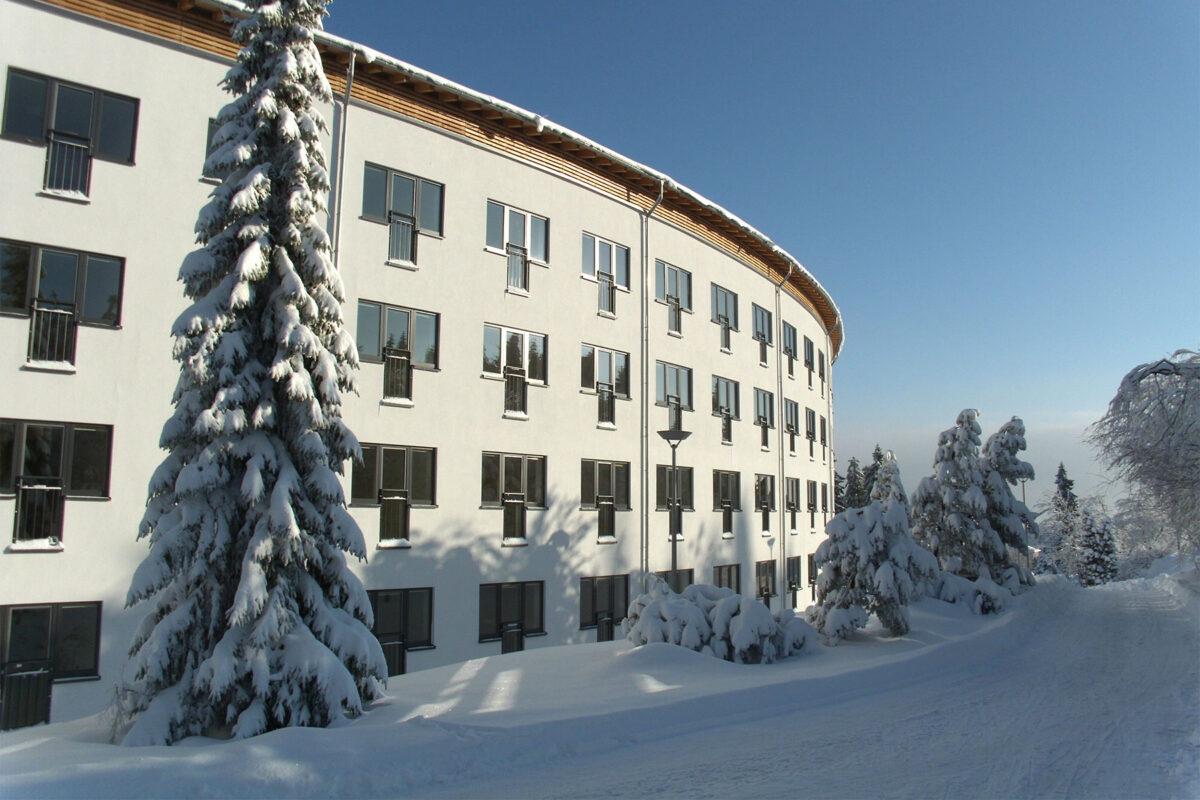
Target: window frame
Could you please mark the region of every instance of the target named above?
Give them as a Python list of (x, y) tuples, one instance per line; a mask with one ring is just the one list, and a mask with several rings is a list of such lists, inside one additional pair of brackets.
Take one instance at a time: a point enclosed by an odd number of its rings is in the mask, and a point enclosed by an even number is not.
[[(630, 275), (632, 271), (632, 256), (630, 248), (614, 241), (583, 230), (581, 238), (581, 278), (598, 283), (601, 272), (599, 268), (601, 261), (600, 255), (602, 245), (607, 245), (609, 249), (609, 272), (612, 276), (615, 289), (626, 292), (630, 292)], [(623, 284), (619, 279), (619, 263), (618, 254), (623, 250), (625, 254), (625, 280)], [(587, 248), (589, 238), (591, 241), (591, 273), (587, 269), (587, 257), (582, 254)]]
[[(507, 247), (511, 244), (525, 249), (528, 262), (543, 266), (549, 266), (551, 261), (550, 242), (550, 221), (548, 217), (489, 198), (486, 202), (489, 207), (494, 206), (502, 209), (501, 241), (498, 248), (489, 241), (489, 225), (490, 210), (485, 210), (485, 251), (507, 256)], [(533, 219), (538, 219), (545, 223), (545, 251), (540, 257), (535, 255), (532, 244), (533, 240)], [(523, 234), (525, 245), (514, 242), (511, 233), (511, 214), (515, 213), (524, 216)]]
[[(503, 594), (502, 586), (519, 586), (520, 607), (519, 616), (522, 621), (522, 636), (546, 635), (545, 622), (545, 581), (535, 580), (533, 581), (518, 581), (479, 583), (479, 604), (477, 609), (479, 622), (479, 643), (498, 641), (502, 639), (503, 626), (501, 604)], [(494, 635), (485, 635), (483, 631), (483, 594), (485, 589), (494, 589), (496, 593), (495, 603), (497, 627)], [(524, 624), (527, 620), (526, 597), (526, 587), (537, 586), (540, 594), (539, 627), (535, 630), (525, 629)]]
[[(378, 625), (379, 617), (378, 608), (381, 596), (387, 594), (397, 594), (401, 597), (403, 610), (400, 616), (404, 625), (404, 630), (399, 632), (403, 639), (405, 652), (422, 651), (436, 649), (434, 626), (435, 615), (434, 608), (435, 599), (434, 586), (425, 587), (406, 587), (386, 589), (372, 589), (367, 592), (374, 619), (371, 632), (382, 645)], [(417, 592), (428, 592), (428, 614), (426, 625), (429, 635), (428, 639), (414, 642), (408, 638), (411, 615), (410, 595)]]
[[(387, 342), (387, 311), (397, 311), (409, 314), (408, 322), (409, 362), (411, 368), (427, 371), (440, 371), (441, 337), (441, 317), (440, 313), (360, 298), (357, 307), (355, 338), (360, 363), (383, 364), (384, 359), (382, 354)], [(416, 322), (418, 315), (432, 317), (435, 325), (434, 350), (434, 362), (418, 361), (412, 346), (416, 338)], [(358, 327), (361, 320), (364, 305), (378, 307), (378, 324), (379, 334), (377, 343), (378, 356), (364, 353), (361, 348), (361, 338), (358, 334)]]
[(774, 345), (773, 336), (773, 312), (752, 302), (753, 338), (756, 341), (765, 342), (769, 348)]
[[(485, 359), (481, 371), (484, 377), (505, 378), (505, 368), (511, 365), (507, 364), (508, 353), (506, 343), (508, 334), (519, 334), (523, 337), (522, 342), (522, 354), (523, 364), (521, 368), (526, 372), (525, 379), (527, 384), (542, 386), (548, 386), (549, 360), (548, 353), (549, 335), (532, 331), (484, 322), (484, 343), (485, 349), (487, 342), (487, 330), (491, 328), (499, 331), (500, 341), (498, 371), (489, 370)], [(531, 376), (529, 366), (530, 360), (529, 356), (530, 350), (531, 337), (540, 337), (543, 343), (542, 354), (544, 373), (539, 379)]]
[(765, 414), (766, 420), (765, 428), (769, 429), (775, 429), (775, 423), (774, 393), (758, 387), (754, 387), (755, 397), (755, 425), (760, 425), (763, 415), (759, 412), (765, 409), (768, 412)]
[[(6, 86), (3, 118), (0, 122), (0, 138), (24, 143), (47, 146), (52, 129), (50, 119), (55, 112), (55, 102), (60, 86), (92, 94), (92, 106), (90, 114), (88, 138), (88, 153), (92, 159), (130, 166), (136, 165), (137, 140), (140, 117), (140, 99), (33, 71), (10, 66), (6, 73)], [(38, 137), (9, 131), (8, 101), (11, 95), (10, 82), (14, 74), (45, 81), (46, 85), (43, 101), (41, 132)], [(104, 98), (133, 103), (133, 116), (130, 134), (128, 158), (117, 157), (99, 152), (98, 148), (103, 120)]]
[[(384, 460), (382, 456), (385, 451), (404, 451), (405, 466), (404, 471), (405, 485), (402, 490), (407, 492), (409, 506), (415, 508), (437, 508), (437, 484), (438, 448), (432, 447), (362, 442), (361, 447), (365, 450), (370, 447), (377, 451), (374, 461), (374, 498), (370, 499), (354, 494), (356, 486), (355, 475), (360, 466), (358, 461), (352, 462), (350, 489), (350, 505), (357, 507), (376, 507), (380, 505), (378, 497), (382, 488)], [(418, 502), (413, 498), (413, 452), (429, 453), (431, 468), (430, 483), (432, 496), (428, 502)], [(363, 466), (360, 468), (365, 469), (366, 456), (364, 451)]]
[[(590, 394), (598, 394), (599, 372), (597, 368), (600, 353), (606, 354), (610, 360), (610, 373), (613, 378), (613, 393), (614, 397), (625, 400), (631, 399), (631, 358), (629, 353), (609, 348), (581, 342), (580, 391)], [(618, 357), (625, 357), (625, 392), (621, 391), (616, 379)], [(585, 349), (591, 349), (591, 386), (584, 382)]]
[[(694, 411), (693, 403), (694, 391), (692, 368), (656, 359), (655, 365), (656, 377), (656, 396), (655, 405), (659, 407), (668, 407), (667, 398), (671, 396), (667, 389), (668, 376), (673, 370), (678, 375), (686, 372), (687, 399), (680, 395), (680, 407), (682, 411)], [(682, 385), (678, 377), (675, 383)]]
[[(531, 509), (547, 509), (548, 505), (546, 499), (547, 465), (547, 457), (543, 455), (484, 450), (482, 451), (480, 481), (481, 492), (480, 508), (492, 509), (503, 508), (503, 500), (505, 480), (504, 470), (507, 458), (522, 458), (522, 474), (521, 478), (522, 492), (526, 496), (525, 507)], [(484, 495), (482, 459), (491, 456), (499, 457), (497, 493), (495, 501), (488, 500)], [(531, 499), (529, 462), (541, 462), (540, 504), (532, 504)]]
[[(102, 677), (99, 670), (103, 627), (103, 601), (72, 601), (65, 602), (29, 603), (0, 605), (0, 664), (9, 663), (11, 616), (12, 610), (48, 609), (50, 621), (47, 636), (47, 659), (51, 664), (53, 683), (98, 680)], [(72, 670), (59, 670), (57, 663), (60, 659), (62, 615), (64, 609), (94, 607), (95, 618), (94, 637), (94, 646), (88, 667)]]
[[(362, 206), (360, 218), (366, 221), (386, 225), (391, 224), (388, 215), (395, 210), (393, 192), (393, 175), (413, 181), (413, 224), (418, 233), (441, 238), (445, 238), (445, 205), (446, 183), (434, 181), (415, 174), (382, 165), (376, 162), (364, 161)], [(380, 217), (367, 211), (366, 204), (366, 173), (370, 168), (384, 172), (384, 201), (385, 217)], [(441, 191), (438, 209), (439, 228), (424, 227), (422, 223), (422, 192), (423, 184), (439, 187)]]
[[(712, 568), (713, 576), (713, 585), (719, 587), (731, 589), (736, 594), (741, 594), (740, 577), (740, 563), (718, 565), (714, 564)], [(730, 575), (732, 575), (732, 581), (728, 580)]]
[[(597, 459), (581, 458), (580, 475), (581, 479), (580, 494), (580, 510), (598, 510), (598, 504), (596, 499), (599, 495), (596, 488), (599, 484), (599, 476), (600, 470), (606, 467), (610, 470), (610, 482), (613, 488), (614, 510), (619, 511), (631, 511), (631, 462)], [(584, 470), (588, 469), (591, 464), (592, 480), (591, 502), (588, 502), (588, 497), (584, 490), (583, 477)], [(624, 504), (620, 502), (621, 496), (618, 492), (620, 481), (618, 477), (619, 469), (624, 467)]]
[(740, 502), (740, 471), (713, 469), (713, 511), (719, 512), (723, 510), (722, 502), (726, 499), (722, 487), (732, 484), (733, 494), (731, 500), (731, 511), (738, 512), (742, 510)]
[[(775, 480), (775, 474), (755, 473), (754, 502), (754, 511), (759, 512), (765, 511), (772, 512), (776, 510), (777, 502)], [(763, 482), (767, 485), (767, 504), (763, 505), (760, 487)]]
[[(124, 280), (126, 273), (126, 259), (120, 256), (0, 237), (0, 244), (20, 248), (26, 248), (29, 252), (25, 270), (25, 295), (23, 308), (1, 304), (0, 315), (26, 317), (32, 316), (34, 301), (38, 299), (41, 277), (42, 255), (46, 252), (75, 256), (74, 294), (73, 313), (76, 324), (83, 326), (118, 330), (122, 328), (122, 319), (124, 307)], [(84, 313), (87, 291), (87, 275), (92, 258), (118, 262), (117, 305), (114, 322), (105, 321), (103, 317), (87, 317)], [(0, 294), (0, 304), (5, 302)], [(0, 263), (0, 271), (5, 266)]]
[[(610, 606), (612, 607), (614, 624), (619, 623), (626, 618), (629, 601), (629, 573), (612, 575), (584, 576), (579, 577), (580, 621), (579, 630), (595, 629), (598, 625), (599, 615), (597, 611), (600, 589), (597, 584), (601, 581), (608, 581)], [(590, 620), (585, 613), (584, 598), (586, 593), (590, 593)], [(624, 594), (624, 603), (618, 603), (620, 594)], [(623, 592), (617, 590), (618, 583), (623, 586)]]
[(682, 312), (692, 313), (693, 305), (693, 277), (691, 272), (682, 268), (678, 267), (660, 259), (655, 259), (655, 302), (667, 304), (667, 286), (669, 282), (669, 273), (676, 272), (676, 286), (679, 287), (681, 278), (686, 278), (687, 295), (685, 303), (681, 292), (680, 299), (680, 308)]
[(740, 420), (740, 382), (712, 374), (712, 415), (718, 417), (722, 416), (720, 409), (719, 396), (723, 386), (726, 390), (726, 394), (732, 397), (733, 403), (730, 409), (730, 419), (735, 420)]
[(738, 294), (712, 281), (710, 292), (710, 297), (712, 306), (711, 315), (711, 321), (715, 324), (720, 324), (720, 309), (722, 305), (732, 306), (732, 315), (728, 315), (731, 331), (739, 331), (738, 308)]
[[(692, 466), (676, 465), (680, 476), (680, 509), (685, 512), (691, 512), (695, 510), (694, 476)], [(670, 511), (667, 504), (669, 489), (663, 488), (667, 485), (664, 481), (669, 480), (671, 475), (671, 464), (658, 464), (655, 471), (656, 487), (655, 495), (656, 499), (655, 511)], [(660, 480), (660, 473), (664, 476)]]
[[(63, 499), (111, 500), (113, 426), (106, 424), (0, 417), (0, 426), (12, 425), (13, 434), (11, 459), (8, 465), (0, 464), (0, 497), (16, 497), (15, 485), (17, 478), (23, 474), (24, 454), (27, 439), (26, 432), (29, 425), (62, 428), (62, 444), (59, 456), (59, 475), (38, 477), (58, 477), (63, 483)], [(75, 463), (75, 433), (79, 429), (104, 431), (108, 435), (105, 472), (102, 490), (96, 493), (76, 491), (72, 486)]]
[(676, 571), (682, 582), (677, 591), (675, 587), (670, 587), (670, 569), (655, 571), (654, 574), (664, 580), (670, 588), (678, 594), (688, 586), (695, 585), (695, 581), (694, 568), (677, 568)]
[[(778, 564), (776, 559), (769, 559), (755, 562), (755, 572), (756, 598), (772, 598), (778, 596), (778, 589), (776, 576)], [(768, 586), (763, 587), (764, 581)], [(764, 587), (768, 591), (763, 591)]]

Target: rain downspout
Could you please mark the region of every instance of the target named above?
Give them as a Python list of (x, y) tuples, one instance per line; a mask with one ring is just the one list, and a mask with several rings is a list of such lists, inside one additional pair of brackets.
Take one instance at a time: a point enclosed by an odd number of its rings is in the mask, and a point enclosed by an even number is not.
[(349, 105), (355, 71), (356, 53), (351, 49), (346, 81), (346, 85), (339, 123), (337, 150), (334, 163), (336, 171), (335, 204), (333, 211), (333, 268), (338, 269), (340, 249), (341, 213), (343, 192), (347, 123)]
[(790, 531), (787, 527), (786, 495), (787, 485), (786, 481), (784, 448), (786, 416), (786, 403), (784, 399), (782, 371), (782, 348), (783, 344), (782, 329), (781, 288), (783, 284), (789, 281), (795, 266), (789, 262), (787, 272), (779, 282), (775, 283), (775, 342), (778, 413), (776, 428), (778, 436), (778, 475), (776, 489), (779, 531), (778, 535), (780, 560), (783, 568), (784, 584), (783, 591), (777, 591), (782, 609), (788, 593), (787, 588), (787, 544)]
[(643, 280), (641, 303), (641, 386), (640, 457), (641, 463), (640, 490), (641, 494), (640, 545), (640, 569), (643, 574), (648, 573), (649, 549), (649, 382), (649, 324), (648, 320), (649, 308), (650, 276), (648, 248), (649, 244), (648, 222), (663, 200), (665, 180), (660, 179), (657, 199), (648, 211), (641, 213), (641, 261)]

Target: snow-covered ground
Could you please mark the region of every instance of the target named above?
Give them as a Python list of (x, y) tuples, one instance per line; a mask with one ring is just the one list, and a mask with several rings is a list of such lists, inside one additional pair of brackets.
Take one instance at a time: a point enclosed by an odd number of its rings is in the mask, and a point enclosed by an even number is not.
[(0, 797), (562, 797), (566, 796), (1009, 797), (1200, 797), (1200, 574), (1194, 571), (1083, 589), (1053, 577), (1017, 599), (1008, 613), (977, 618), (962, 608), (924, 599), (912, 608), (913, 633), (899, 639), (883, 638), (876, 623), (854, 639), (771, 665), (735, 665), (666, 644), (633, 648), (626, 642), (550, 648), (483, 659), (392, 679), (390, 695), (362, 718), (334, 730), (290, 729), (232, 743), (193, 738), (171, 748), (125, 748), (109, 745), (99, 717), (0, 734)]

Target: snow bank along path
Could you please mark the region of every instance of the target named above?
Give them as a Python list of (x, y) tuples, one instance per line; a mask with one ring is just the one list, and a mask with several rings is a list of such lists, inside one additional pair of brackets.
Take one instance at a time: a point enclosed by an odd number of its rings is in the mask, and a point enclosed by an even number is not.
[(1200, 579), (1193, 573), (1082, 589), (1053, 578), (1023, 596), (1002, 617), (980, 618), (952, 606), (926, 600), (913, 607), (913, 633), (898, 640), (881, 639), (875, 626), (863, 637), (769, 666), (739, 666), (662, 644), (633, 650), (625, 643), (555, 648), (488, 658), (392, 680), (393, 697), (364, 718), (334, 731), (288, 729), (234, 744), (191, 739), (173, 748), (119, 748), (104, 744), (96, 719), (0, 734), (0, 797), (108, 797), (637, 796), (1122, 797), (1200, 796)]

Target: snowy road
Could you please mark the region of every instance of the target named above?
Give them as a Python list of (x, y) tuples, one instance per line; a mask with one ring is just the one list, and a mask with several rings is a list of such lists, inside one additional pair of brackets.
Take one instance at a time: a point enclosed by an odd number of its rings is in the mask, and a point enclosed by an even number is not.
[(952, 644), (910, 660), (848, 675), (759, 690), (732, 719), (721, 699), (713, 698), (716, 713), (676, 726), (665, 708), (661, 727), (650, 723), (630, 746), (558, 761), (550, 766), (440, 787), (428, 796), (559, 797), (563, 796), (1018, 797), (1200, 797), (1200, 698), (1197, 691), (1200, 648), (1196, 617), (1176, 597), (1145, 581), (1086, 590), (1055, 583), (1023, 596), (1019, 607), (984, 636)]
[(1188, 588), (1167, 575), (1084, 590), (1056, 578), (1019, 597), (1007, 614), (982, 619), (959, 607), (926, 600), (913, 608), (913, 633), (899, 640), (868, 635), (770, 666), (738, 666), (664, 644), (632, 649), (627, 643), (558, 647), (482, 659), (401, 677), (388, 686), (393, 696), (353, 723), (334, 730), (290, 729), (235, 743), (192, 738), (172, 748), (125, 748), (108, 745), (98, 719), (0, 733), (0, 797), (102, 798), (219, 797), (909, 797), (1036, 798), (1200, 797), (1200, 581), (1192, 571)]

